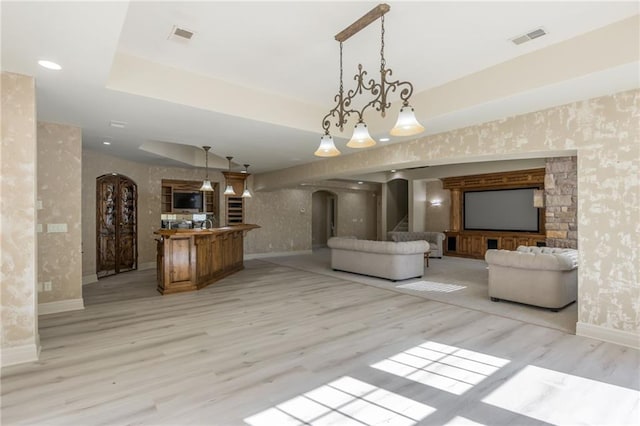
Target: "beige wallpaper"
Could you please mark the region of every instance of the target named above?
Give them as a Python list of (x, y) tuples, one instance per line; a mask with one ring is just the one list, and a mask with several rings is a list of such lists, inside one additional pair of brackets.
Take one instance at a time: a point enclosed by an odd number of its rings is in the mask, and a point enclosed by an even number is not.
[[(43, 303), (82, 298), (82, 269), (81, 252), (82, 248), (81, 209), (81, 178), (82, 140), (81, 129), (73, 126), (40, 122), (37, 127), (38, 165), (37, 169), (38, 191), (38, 202), (42, 204), (38, 211), (38, 222), (42, 227), (42, 232), (38, 232), (38, 283), (51, 282), (51, 290), (47, 292), (45, 287), (39, 290), (39, 303)], [(50, 225), (66, 225), (67, 232), (48, 232)]]
[(640, 285), (638, 273), (640, 238), (640, 197), (639, 193), (640, 151), (639, 121), (640, 113), (640, 91), (635, 90), (574, 103), (439, 134), (426, 136), (416, 140), (315, 162), (302, 166), (256, 176), (256, 188), (271, 188), (304, 181), (325, 179), (340, 173), (357, 174), (364, 171), (386, 170), (404, 165), (461, 163), (509, 158), (527, 158), (578, 155), (578, 245), (580, 249), (579, 286), (579, 323), (640, 334)]
[(2, 139), (0, 153), (0, 249), (2, 264), (0, 271), (1, 295), (1, 343), (4, 365), (7, 348), (29, 347), (27, 358), (33, 359), (37, 354), (38, 335), (37, 326), (37, 294), (36, 290), (37, 258), (36, 233), (36, 168), (37, 163), (35, 85), (33, 78), (15, 74), (3, 72), (1, 76), (1, 131)]
[(337, 195), (337, 235), (355, 236), (362, 239), (376, 239), (378, 210), (376, 202), (379, 195), (375, 191), (363, 190), (350, 190), (318, 186), (316, 187), (302, 187), (298, 189), (284, 189), (273, 191), (254, 192), (253, 198), (245, 200), (245, 222), (259, 224), (261, 228), (249, 232), (245, 240), (245, 254), (312, 250), (312, 195), (315, 190), (326, 190)]
[[(138, 188), (138, 267), (143, 268), (155, 264), (155, 235), (152, 233), (160, 227), (160, 205), (161, 183), (162, 179), (200, 180), (204, 178), (204, 170), (191, 168), (165, 167), (154, 166), (130, 161), (89, 150), (82, 150), (82, 242), (83, 246), (82, 263), (83, 276), (87, 279), (96, 273), (96, 260), (95, 211), (96, 207), (95, 184), (96, 178), (104, 174), (113, 172), (124, 175), (134, 180)], [(209, 177), (212, 182), (223, 182), (223, 177), (221, 173), (209, 169)], [(220, 204), (220, 211), (224, 210)]]

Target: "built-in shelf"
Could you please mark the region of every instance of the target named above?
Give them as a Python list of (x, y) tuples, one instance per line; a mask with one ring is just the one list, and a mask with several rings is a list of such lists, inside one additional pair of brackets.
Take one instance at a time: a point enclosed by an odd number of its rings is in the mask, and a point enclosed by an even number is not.
[[(218, 198), (219, 190), (217, 182), (211, 182), (215, 191), (199, 191), (203, 181), (168, 180), (163, 178), (161, 193), (161, 213), (165, 214), (169, 213), (174, 214), (185, 214), (202, 213), (218, 216)], [(173, 197), (176, 192), (201, 192), (203, 195), (203, 208), (197, 211), (183, 210), (173, 208)]]
[(233, 188), (236, 195), (229, 195), (225, 196), (226, 220), (228, 225), (236, 225), (244, 223), (244, 200), (241, 196), (244, 190), (245, 180), (250, 175), (246, 173), (228, 172), (222, 172), (225, 177), (226, 185), (231, 185)]

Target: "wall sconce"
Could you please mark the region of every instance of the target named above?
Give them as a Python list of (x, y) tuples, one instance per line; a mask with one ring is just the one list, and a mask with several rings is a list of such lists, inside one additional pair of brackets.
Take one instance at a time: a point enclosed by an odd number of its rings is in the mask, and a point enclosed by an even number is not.
[(544, 190), (542, 189), (535, 189), (533, 192), (533, 207), (538, 208), (543, 208), (544, 206)]

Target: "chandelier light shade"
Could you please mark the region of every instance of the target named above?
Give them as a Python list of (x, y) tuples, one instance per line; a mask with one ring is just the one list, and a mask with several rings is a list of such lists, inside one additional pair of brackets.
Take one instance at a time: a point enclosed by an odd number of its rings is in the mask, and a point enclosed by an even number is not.
[(339, 156), (341, 153), (335, 146), (333, 139), (327, 132), (321, 138), (321, 142), (319, 148), (315, 151), (314, 155), (321, 157), (330, 157)]
[(244, 179), (244, 190), (242, 194), (242, 198), (250, 198), (253, 196), (252, 195), (249, 190), (247, 185), (248, 171), (249, 164), (244, 164), (244, 171), (242, 171), (242, 173), (247, 174), (247, 178)]
[(214, 190), (208, 176), (208, 153), (211, 147), (209, 146), (204, 146), (202, 147), (205, 152), (205, 164), (206, 174), (205, 179), (202, 184), (199, 190), (201, 191), (205, 191), (209, 192), (214, 191)]
[(351, 140), (347, 143), (347, 147), (354, 148), (364, 148), (374, 146), (376, 143), (376, 141), (372, 139), (368, 131), (367, 126), (364, 122), (359, 122), (355, 127)]
[[(392, 93), (398, 92), (402, 105), (396, 126), (389, 132), (395, 136), (411, 136), (423, 132), (424, 128), (416, 119), (413, 109), (409, 104), (409, 100), (413, 92), (413, 86), (411, 82), (398, 80), (390, 81), (393, 71), (386, 67), (386, 61), (384, 55), (384, 37), (385, 33), (384, 16), (390, 9), (390, 5), (382, 3), (377, 6), (334, 37), (340, 44), (340, 69), (339, 88), (338, 92), (334, 97), (336, 104), (322, 119), (322, 127), (324, 134), (321, 138), (320, 146), (314, 154), (321, 157), (331, 157), (340, 155), (340, 151), (336, 147), (329, 131), (333, 123), (342, 132), (351, 115), (358, 119), (351, 139), (346, 146), (350, 148), (366, 148), (376, 145), (375, 140), (371, 138), (364, 120), (364, 113), (369, 107), (381, 112), (382, 117), (386, 117), (386, 112), (391, 106), (391, 102), (387, 97)], [(343, 83), (343, 42), (373, 22), (377, 20), (381, 20), (380, 81), (367, 77), (367, 73), (359, 63), (358, 72), (353, 78), (356, 82), (356, 88), (345, 91)], [(369, 95), (370, 99), (361, 100), (360, 95)], [(354, 108), (353, 105), (365, 105), (359, 110)]]
[[(232, 185), (228, 182), (227, 183), (226, 187), (224, 191), (224, 195), (235, 196), (236, 194)], [(228, 170), (230, 173), (231, 169), (231, 160), (234, 158), (231, 156), (227, 156), (228, 164)]]
[(397, 121), (394, 127), (390, 130), (390, 134), (394, 136), (410, 136), (418, 134), (424, 131), (424, 128), (417, 120), (414, 113), (414, 109), (410, 105), (406, 104), (400, 110), (399, 116)]

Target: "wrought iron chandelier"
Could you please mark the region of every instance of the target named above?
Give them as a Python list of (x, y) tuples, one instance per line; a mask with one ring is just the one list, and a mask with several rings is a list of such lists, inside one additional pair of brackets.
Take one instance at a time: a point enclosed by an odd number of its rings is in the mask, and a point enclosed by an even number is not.
[[(391, 129), (390, 134), (396, 136), (410, 136), (424, 132), (424, 127), (416, 120), (413, 108), (409, 105), (409, 100), (413, 92), (413, 85), (408, 81), (389, 81), (393, 71), (387, 67), (384, 55), (384, 37), (385, 33), (384, 22), (384, 14), (390, 10), (390, 5), (382, 3), (377, 6), (334, 37), (340, 43), (340, 75), (339, 90), (335, 97), (336, 105), (322, 118), (322, 127), (324, 131), (319, 147), (314, 154), (321, 157), (331, 157), (340, 155), (340, 151), (336, 147), (330, 132), (332, 121), (342, 131), (350, 116), (354, 115), (357, 119), (352, 137), (346, 146), (352, 148), (366, 148), (376, 144), (369, 134), (364, 118), (365, 111), (371, 107), (380, 112), (382, 117), (386, 117), (386, 110), (392, 105), (388, 98), (390, 93), (399, 91), (400, 99), (403, 103), (395, 126)], [(343, 82), (343, 42), (379, 18), (381, 22), (380, 79), (379, 82), (372, 78), (367, 81), (367, 73), (359, 63), (358, 72), (353, 78), (357, 83), (356, 88), (349, 90), (345, 93)], [(364, 93), (368, 93), (374, 97), (359, 110), (353, 107), (353, 100)]]

